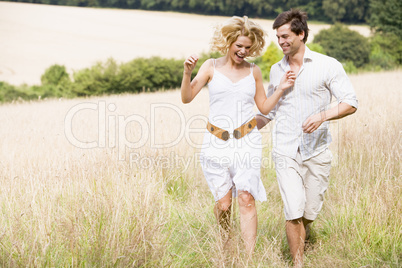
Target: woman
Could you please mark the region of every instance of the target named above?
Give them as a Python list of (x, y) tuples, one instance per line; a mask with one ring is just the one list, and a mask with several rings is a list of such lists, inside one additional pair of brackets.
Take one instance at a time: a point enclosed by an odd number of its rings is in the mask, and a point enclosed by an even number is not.
[(217, 59), (209, 59), (203, 63), (194, 79), (191, 82), (191, 74), (197, 64), (198, 58), (195, 54), (187, 58), (184, 63), (184, 70), (181, 88), (181, 95), (183, 103), (190, 103), (203, 87), (208, 83), (210, 98), (210, 111), (209, 120), (205, 134), (200, 158), (203, 171), (209, 187), (213, 194), (216, 202), (214, 213), (219, 223), (223, 229), (228, 231), (230, 226), (230, 212), (232, 201), (232, 196), (238, 196), (240, 215), (240, 226), (246, 250), (250, 255), (255, 249), (257, 227), (257, 218), (255, 200), (266, 201), (266, 193), (260, 177), (261, 153), (261, 135), (257, 129), (253, 109), (255, 103), (262, 114), (267, 114), (273, 109), (285, 90), (292, 86), (296, 77), (290, 70), (281, 78), (281, 83), (270, 98), (266, 98), (260, 69), (252, 63), (248, 63), (245, 59), (250, 56), (254, 57), (260, 55), (265, 45), (265, 32), (260, 26), (250, 21), (245, 17), (233, 17), (221, 27), (216, 29), (212, 42), (212, 49), (221, 52), (224, 56)]

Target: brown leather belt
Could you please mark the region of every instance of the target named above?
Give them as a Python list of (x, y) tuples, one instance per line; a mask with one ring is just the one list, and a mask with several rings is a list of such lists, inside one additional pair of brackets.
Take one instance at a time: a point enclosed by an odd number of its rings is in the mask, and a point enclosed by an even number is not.
[[(246, 135), (254, 129), (257, 124), (257, 122), (255, 118), (253, 118), (253, 119), (237, 128), (233, 131), (233, 137), (237, 139), (240, 139)], [(230, 136), (229, 132), (214, 125), (209, 122), (208, 121), (207, 128), (210, 133), (223, 140), (226, 141), (230, 138)]]

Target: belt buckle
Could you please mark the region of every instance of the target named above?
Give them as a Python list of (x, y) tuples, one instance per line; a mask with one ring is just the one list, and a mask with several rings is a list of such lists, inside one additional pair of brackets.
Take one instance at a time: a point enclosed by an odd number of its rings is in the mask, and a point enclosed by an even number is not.
[(234, 130), (233, 135), (232, 136), (237, 139), (240, 139), (241, 137), (241, 132), (238, 130)]
[(240, 139), (241, 137), (241, 132), (237, 130), (233, 130), (235, 131), (232, 133), (227, 132), (229, 131), (224, 131), (221, 136), (222, 140), (227, 141), (227, 140), (235, 138), (236, 139)]
[(229, 132), (228, 131), (224, 131), (221, 136), (222, 140), (227, 141), (230, 137), (231, 139)]

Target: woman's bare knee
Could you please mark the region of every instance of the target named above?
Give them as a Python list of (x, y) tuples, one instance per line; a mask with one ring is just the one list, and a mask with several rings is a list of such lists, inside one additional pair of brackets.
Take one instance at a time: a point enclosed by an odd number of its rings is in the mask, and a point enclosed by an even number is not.
[(230, 209), (232, 202), (232, 196), (231, 191), (227, 194), (217, 202), (218, 209), (222, 211), (226, 211), (230, 210)]
[(229, 210), (231, 206), (231, 202), (224, 201), (220, 202), (222, 201), (218, 201), (217, 205), (218, 205), (219, 210), (223, 211), (227, 211)]
[(239, 200), (239, 206), (242, 207), (247, 207), (245, 208), (251, 207), (255, 207), (255, 200), (254, 198), (249, 192), (245, 191), (239, 191), (238, 202)]

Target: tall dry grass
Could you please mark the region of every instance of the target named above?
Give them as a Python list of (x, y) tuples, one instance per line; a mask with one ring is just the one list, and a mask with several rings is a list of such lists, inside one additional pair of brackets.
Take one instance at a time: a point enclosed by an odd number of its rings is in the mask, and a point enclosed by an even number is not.
[[(251, 267), (287, 267), (291, 263), (286, 241), (282, 204), (270, 158), (270, 125), (262, 131), (267, 145), (264, 149), (264, 168), (261, 175), (268, 194), (268, 202), (258, 204), (259, 225), (257, 245), (253, 260), (246, 259), (239, 235), (235, 233), (230, 251), (224, 251), (212, 212), (214, 202), (197, 163), (197, 148), (192, 143), (201, 143), (202, 130), (196, 134), (196, 128), (202, 128), (208, 111), (208, 92), (204, 89), (190, 105), (182, 105), (179, 91), (148, 94), (114, 96), (68, 100), (48, 100), (37, 102), (0, 105), (0, 141), (1, 206), (0, 229), (0, 265), (6, 267)], [(305, 256), (306, 267), (397, 267), (401, 265), (402, 243), (401, 212), (401, 118), (400, 114), (402, 71), (394, 71), (350, 76), (358, 95), (360, 108), (356, 114), (332, 124), (334, 141), (332, 147), (336, 157), (322, 214), (313, 226), (312, 246)], [(99, 142), (95, 149), (80, 149), (67, 139), (66, 129), (71, 129), (77, 141)], [(73, 107), (81, 107), (68, 124)], [(235, 210), (233, 221), (238, 230), (238, 215)], [(120, 146), (116, 146), (127, 138), (125, 150)], [(188, 137), (181, 137), (185, 126)], [(144, 145), (134, 148), (138, 143), (143, 141)]]

